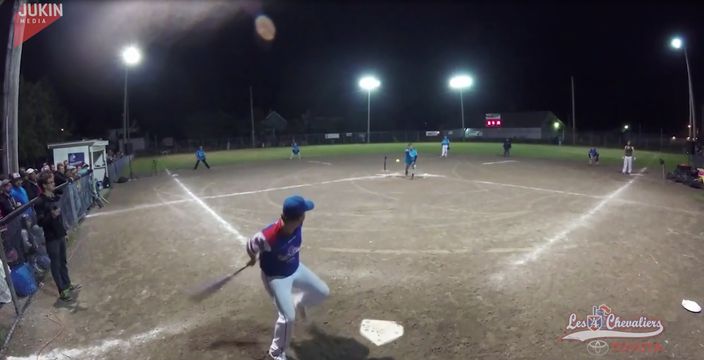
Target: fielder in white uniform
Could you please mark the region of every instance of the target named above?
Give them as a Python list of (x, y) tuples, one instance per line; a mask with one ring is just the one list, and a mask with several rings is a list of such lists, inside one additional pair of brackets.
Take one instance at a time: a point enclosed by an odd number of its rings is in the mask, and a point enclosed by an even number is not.
[(629, 140), (624, 148), (624, 161), (623, 166), (622, 173), (630, 175), (632, 171), (632, 163), (634, 159), (634, 147), (632, 146), (630, 141)]

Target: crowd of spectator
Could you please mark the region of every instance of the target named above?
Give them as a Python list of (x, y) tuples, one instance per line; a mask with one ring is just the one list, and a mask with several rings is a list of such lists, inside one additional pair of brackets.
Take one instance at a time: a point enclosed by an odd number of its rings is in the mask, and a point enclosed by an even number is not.
[(66, 261), (66, 230), (61, 213), (60, 199), (63, 191), (55, 189), (67, 182), (72, 182), (91, 170), (87, 164), (78, 167), (69, 165), (66, 161), (55, 165), (46, 163), (39, 168), (20, 168), (19, 172), (0, 176), (0, 217), (4, 218), (26, 204), (33, 203), (18, 214), (18, 220), (10, 220), (22, 222), (18, 240), (16, 233), (9, 236), (7, 223), (0, 231), (8, 264), (12, 268), (25, 264), (30, 267), (37, 281), (41, 283), (47, 271), (50, 271), (59, 293), (59, 299), (63, 301), (72, 301), (72, 292), (78, 287), (70, 282)]

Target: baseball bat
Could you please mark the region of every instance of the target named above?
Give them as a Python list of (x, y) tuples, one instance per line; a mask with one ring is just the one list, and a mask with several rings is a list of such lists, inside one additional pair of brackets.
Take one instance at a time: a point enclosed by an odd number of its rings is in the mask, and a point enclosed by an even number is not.
[(218, 291), (233, 278), (245, 269), (251, 265), (244, 265), (244, 266), (235, 271), (234, 273), (227, 275), (220, 279), (207, 285), (201, 289), (197, 291), (190, 296), (191, 300), (195, 302), (200, 302), (204, 300), (212, 295)]

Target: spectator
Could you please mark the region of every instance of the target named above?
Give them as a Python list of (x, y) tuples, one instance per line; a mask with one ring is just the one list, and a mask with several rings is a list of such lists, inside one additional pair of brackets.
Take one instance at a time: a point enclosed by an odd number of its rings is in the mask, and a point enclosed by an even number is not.
[(30, 201), (38, 196), (41, 192), (37, 183), (37, 170), (30, 168), (26, 170), (26, 178), (22, 185), (27, 193), (27, 195)]
[[(19, 173), (14, 173), (11, 175), (12, 187), (10, 193), (11, 195), (17, 203), (18, 206), (21, 206), (30, 202), (26, 190), (22, 186), (22, 179)], [(32, 213), (32, 209), (29, 207), (25, 213), (30, 214)]]
[(70, 164), (67, 168), (68, 170), (67, 174), (67, 178), (70, 180), (75, 180), (76, 178), (76, 170), (75, 166), (71, 165)]
[(78, 176), (79, 178), (84, 176), (89, 173), (90, 173), (91, 170), (89, 165), (87, 164), (83, 164), (83, 165), (79, 171), (78, 172)]
[(2, 217), (9, 215), (12, 211), (18, 207), (17, 203), (10, 193), (12, 186), (12, 182), (8, 179), (2, 179), (0, 187), (0, 213)]
[(55, 186), (59, 186), (65, 183), (69, 180), (66, 175), (66, 169), (64, 164), (59, 162), (56, 166), (56, 171), (54, 171)]
[(80, 288), (79, 284), (71, 284), (67, 267), (66, 248), (66, 241), (67, 233), (64, 227), (61, 211), (59, 207), (59, 196), (54, 193), (55, 187), (53, 174), (49, 172), (45, 172), (41, 174), (38, 182), (43, 192), (36, 206), (38, 223), (44, 231), (47, 251), (51, 263), (50, 265), (52, 276), (59, 292), (59, 300), (67, 302), (73, 300), (71, 292)]

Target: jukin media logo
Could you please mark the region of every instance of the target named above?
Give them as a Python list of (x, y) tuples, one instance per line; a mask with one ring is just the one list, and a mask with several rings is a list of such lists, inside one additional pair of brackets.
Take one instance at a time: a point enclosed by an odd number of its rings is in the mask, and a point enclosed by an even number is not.
[(61, 3), (25, 3), (20, 6), (14, 17), (13, 23), (14, 27), (13, 45), (15, 48), (44, 29), (63, 16), (63, 7)]
[(592, 314), (588, 315), (583, 319), (578, 318), (576, 313), (570, 314), (566, 328), (567, 334), (561, 337), (562, 340), (573, 340), (583, 342), (588, 341), (587, 350), (591, 355), (600, 356), (606, 355), (612, 346), (615, 352), (660, 352), (664, 349), (658, 342), (612, 342), (610, 347), (604, 339), (612, 338), (627, 339), (637, 339), (653, 337), (660, 335), (665, 330), (661, 321), (642, 316), (637, 319), (623, 319), (614, 313), (608, 305), (592, 306)]

